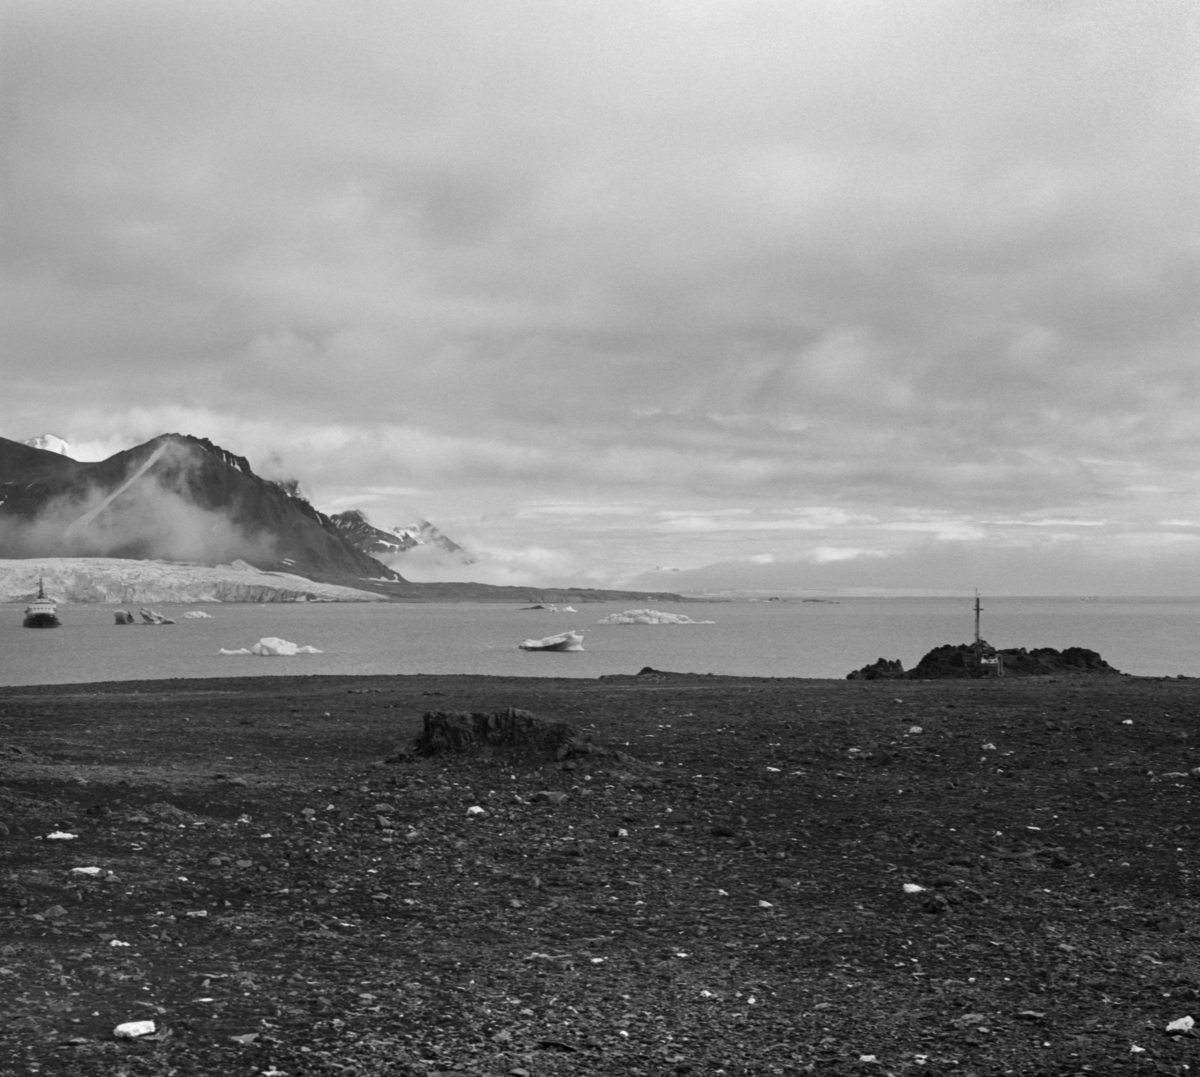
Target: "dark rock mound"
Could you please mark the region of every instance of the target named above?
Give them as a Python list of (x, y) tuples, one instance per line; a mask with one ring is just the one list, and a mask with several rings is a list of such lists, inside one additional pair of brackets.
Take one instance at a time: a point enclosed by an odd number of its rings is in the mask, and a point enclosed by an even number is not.
[(932, 679), (974, 677), (980, 675), (977, 647), (968, 643), (959, 645), (944, 645), (934, 648), (925, 654), (916, 666), (905, 675), (910, 679)]
[(1120, 673), (1095, 652), (1084, 648), (1071, 647), (1061, 652), (1052, 648), (1036, 648), (1031, 651), (1021, 648), (996, 650), (983, 643), (979, 652), (974, 644), (942, 645), (929, 651), (912, 670), (905, 675), (908, 679), (932, 679), (973, 677), (995, 673), (995, 667), (980, 667), (979, 654), (999, 656), (1002, 662), (1004, 676), (1040, 676), (1067, 673)]
[(1021, 648), (1006, 649), (1000, 652), (1003, 656), (1005, 675), (1040, 675), (1081, 672), (1116, 674), (1121, 672), (1111, 666), (1096, 652), (1086, 648), (1070, 647), (1060, 652), (1052, 648), (1037, 648), (1031, 651)]
[(548, 722), (525, 710), (510, 707), (497, 712), (451, 712), (431, 711), (424, 714), (424, 728), (415, 740), (412, 754), (426, 757), (448, 752), (463, 753), (487, 746), (550, 756), (560, 761), (576, 755), (590, 755), (598, 750), (568, 722)]
[(900, 679), (906, 676), (902, 663), (898, 660), (888, 660), (881, 657), (874, 662), (848, 674), (847, 679), (851, 680)]

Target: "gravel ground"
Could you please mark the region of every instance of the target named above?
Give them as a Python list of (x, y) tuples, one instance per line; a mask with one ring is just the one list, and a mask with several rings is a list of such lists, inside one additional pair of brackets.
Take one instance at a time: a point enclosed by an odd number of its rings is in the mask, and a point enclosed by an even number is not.
[[(1200, 681), (1090, 676), (980, 682), (839, 682), (650, 674), (593, 681), (454, 677), (266, 678), (0, 689), (0, 1073), (52, 1075), (328, 1075), (789, 1074), (1196, 1074), (1198, 1041), (1181, 1018), (1200, 1017), (1197, 905)], [(387, 763), (418, 734), (426, 710), (492, 712), (511, 706), (573, 725), (609, 752), (563, 759), (496, 750)], [(117, 1025), (148, 1020), (154, 1033), (120, 1040)]]

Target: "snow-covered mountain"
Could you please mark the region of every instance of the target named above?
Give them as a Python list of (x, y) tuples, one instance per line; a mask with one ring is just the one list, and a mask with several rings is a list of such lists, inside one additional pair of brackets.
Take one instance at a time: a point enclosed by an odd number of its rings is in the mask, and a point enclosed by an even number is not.
[(411, 545), (407, 548), (415, 546), (432, 546), (448, 554), (454, 555), (462, 564), (472, 564), (476, 560), (463, 547), (452, 540), (427, 520), (420, 520), (415, 525), (394, 527), (391, 531)]
[(461, 564), (472, 564), (475, 560), (467, 551), (428, 521), (422, 520), (412, 525), (395, 527), (388, 531), (375, 527), (361, 510), (352, 510), (330, 516), (331, 521), (346, 540), (368, 556), (388, 560), (405, 554), (419, 547), (432, 547), (448, 555)]
[(57, 453), (68, 457), (72, 456), (72, 447), (67, 441), (52, 433), (47, 433), (23, 441), (22, 444), (46, 451)]

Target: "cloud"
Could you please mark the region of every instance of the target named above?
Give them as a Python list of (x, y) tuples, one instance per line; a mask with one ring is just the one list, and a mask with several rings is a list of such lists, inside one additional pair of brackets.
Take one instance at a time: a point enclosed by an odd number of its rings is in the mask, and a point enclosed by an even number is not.
[[(0, 300), (10, 437), (54, 431), (100, 446), (182, 429), (280, 467), (332, 505), (392, 487), (455, 519), (504, 517), (491, 542), (515, 550), (550, 544), (532, 522), (518, 535), (509, 508), (591, 501), (593, 522), (615, 504), (695, 507), (697, 529), (729, 507), (794, 505), (901, 523), (919, 512), (947, 517), (1097, 516), (1131, 523), (1173, 496), (1172, 517), (1197, 514), (1196, 417), (1200, 211), (1193, 55), (1200, 17), (1189, 4), (990, 4), (982, 11), (945, 0), (750, 4), (616, 0), (599, 8), (499, 0), (486, 5), (295, 2), (285, 10), (206, 0), (191, 5), (15, 0), (6, 7), (5, 228)], [(577, 524), (568, 542), (584, 551), (591, 528)]]
[(560, 586), (583, 585), (596, 585), (596, 570), (580, 563), (564, 551), (542, 547), (510, 548), (471, 548), (472, 563), (465, 565), (462, 558), (428, 546), (419, 546), (391, 560), (390, 565), (412, 582), (458, 581), (515, 586)]

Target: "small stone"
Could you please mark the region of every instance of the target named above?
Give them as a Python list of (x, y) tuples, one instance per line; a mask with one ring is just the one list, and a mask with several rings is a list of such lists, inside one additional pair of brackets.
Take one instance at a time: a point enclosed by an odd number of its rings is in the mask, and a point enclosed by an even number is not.
[(43, 916), (49, 919), (56, 919), (68, 915), (67, 911), (62, 905), (53, 905), (44, 911)]

